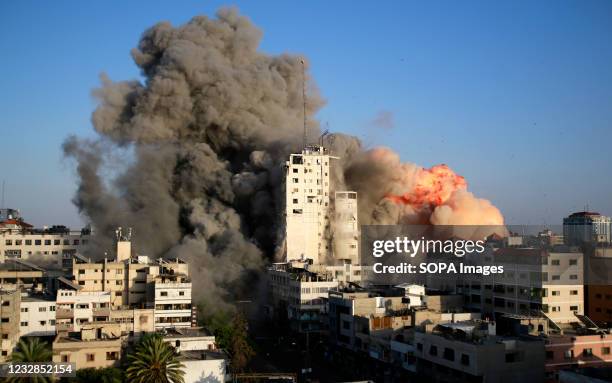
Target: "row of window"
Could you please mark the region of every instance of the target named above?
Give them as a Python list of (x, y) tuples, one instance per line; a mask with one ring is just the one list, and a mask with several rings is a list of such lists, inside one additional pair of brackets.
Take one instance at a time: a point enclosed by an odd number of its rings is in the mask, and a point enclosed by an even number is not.
[[(564, 359), (569, 360), (574, 359), (575, 355), (574, 354), (574, 350), (568, 350), (563, 352)], [(593, 348), (586, 348), (582, 350), (582, 357), (593, 357)], [(610, 355), (611, 351), (611, 348), (606, 346), (607, 347), (601, 347), (601, 355)], [(553, 360), (555, 356), (555, 351), (546, 351), (546, 358), (549, 360)]]
[[(29, 326), (29, 322), (27, 321), (22, 321), (21, 323), (20, 321), (20, 326), (23, 327), (27, 327)], [(42, 320), (44, 321), (39, 321), (39, 323), (42, 327), (43, 326), (47, 325), (47, 321), (46, 321)], [(56, 323), (56, 321), (52, 319), (53, 320), (49, 320), (49, 325), (55, 325)]]
[[(65, 245), (63, 246), (74, 245), (87, 244), (87, 240), (73, 239), (72, 241), (69, 239), (65, 239), (61, 240), (57, 239), (53, 240), (47, 239), (44, 242), (44, 246), (50, 246), (53, 244), (54, 246)], [(33, 244), (36, 246), (41, 246), (43, 244), (43, 240), (32, 240), (28, 239), (24, 240), (18, 239), (14, 241), (12, 239), (5, 239), (5, 246), (12, 246), (14, 242), (15, 246), (20, 246), (24, 244), (27, 246), (31, 246)]]
[[(52, 305), (48, 307), (48, 311), (51, 312), (57, 311), (56, 310), (56, 306), (54, 305)], [(25, 313), (29, 312), (29, 308), (25, 307), (23, 307), (19, 310), (23, 313)], [(39, 307), (38, 310), (38, 312), (47, 312), (47, 307)]]

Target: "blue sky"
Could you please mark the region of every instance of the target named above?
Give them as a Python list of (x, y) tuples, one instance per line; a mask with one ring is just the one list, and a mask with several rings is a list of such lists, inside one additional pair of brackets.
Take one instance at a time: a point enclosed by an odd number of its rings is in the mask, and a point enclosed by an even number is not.
[[(503, 212), (508, 222), (520, 224), (558, 224), (564, 215), (585, 206), (612, 215), (612, 1), (379, 2), (319, 1), (301, 2), (257, 2), (233, 3), (265, 32), (261, 49), (269, 53), (300, 53), (309, 56), (314, 76), (328, 103), (318, 116), (331, 130), (360, 135), (369, 146), (386, 145), (399, 152), (403, 160), (428, 166), (444, 162), (466, 177), (474, 194), (492, 200)], [(67, 2), (4, 1), (0, 3), (0, 131), (3, 163), (0, 178), (6, 180), (6, 205), (20, 208), (24, 216), (36, 225), (63, 223), (76, 227), (81, 222), (70, 200), (76, 187), (71, 164), (62, 160), (60, 146), (67, 134), (93, 135), (89, 117), (95, 105), (89, 93), (103, 71), (116, 81), (140, 76), (128, 53), (144, 29), (163, 19), (179, 25), (197, 14), (213, 15), (216, 9), (229, 3), (202, 1), (113, 1)], [(380, 130), (370, 123), (383, 110), (393, 116), (393, 128)]]

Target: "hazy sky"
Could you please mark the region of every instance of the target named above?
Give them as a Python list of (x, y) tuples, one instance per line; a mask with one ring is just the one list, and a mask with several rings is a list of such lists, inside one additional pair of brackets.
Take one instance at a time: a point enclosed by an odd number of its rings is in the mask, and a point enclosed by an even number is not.
[[(429, 166), (444, 162), (466, 177), (472, 191), (495, 202), (510, 223), (522, 224), (558, 224), (563, 216), (588, 204), (590, 209), (612, 215), (612, 1), (584, 1), (439, 2), (289, 1), (233, 3), (265, 32), (261, 49), (269, 53), (300, 53), (309, 56), (315, 78), (328, 103), (318, 116), (332, 130), (360, 135), (369, 146), (386, 145), (399, 152), (403, 160)], [(114, 81), (140, 77), (129, 53), (144, 29), (163, 19), (179, 25), (197, 14), (213, 15), (217, 8), (227, 3), (203, 1), (95, 1), (49, 2), (0, 1), (0, 140), (2, 147), (0, 178), (6, 180), (6, 206), (20, 208), (26, 219), (37, 225), (61, 223), (76, 227), (82, 223), (70, 200), (76, 188), (72, 165), (61, 158), (60, 145), (68, 134), (94, 135), (89, 118), (95, 105), (89, 93), (104, 70)]]

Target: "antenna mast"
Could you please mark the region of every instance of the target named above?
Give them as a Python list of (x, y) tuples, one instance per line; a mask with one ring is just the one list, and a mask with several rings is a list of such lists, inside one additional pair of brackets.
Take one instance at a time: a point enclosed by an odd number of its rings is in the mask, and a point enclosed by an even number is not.
[(306, 105), (306, 101), (305, 80), (306, 82), (305, 75), (305, 63), (303, 57), (300, 61), (302, 65), (302, 85), (303, 107), (303, 146), (305, 149), (307, 142), (307, 124)]

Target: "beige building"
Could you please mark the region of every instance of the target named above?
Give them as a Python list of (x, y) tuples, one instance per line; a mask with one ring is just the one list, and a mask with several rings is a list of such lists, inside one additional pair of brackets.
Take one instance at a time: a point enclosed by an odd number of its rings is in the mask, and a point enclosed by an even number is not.
[(23, 259), (34, 258), (38, 261), (53, 263), (65, 267), (69, 266), (71, 257), (87, 245), (91, 235), (91, 229), (83, 229), (79, 231), (72, 231), (64, 226), (55, 226), (36, 229), (22, 220), (17, 209), (0, 209), (0, 253), (0, 263), (8, 259)]
[(16, 345), (19, 340), (19, 321), (21, 297), (20, 292), (13, 290), (6, 290), (0, 289), (0, 362), (4, 362), (11, 354)]
[(58, 363), (75, 363), (76, 369), (89, 368), (100, 368), (117, 366), (121, 357), (123, 341), (120, 335), (120, 330), (106, 326), (99, 327), (91, 326), (92, 327), (82, 328), (80, 332), (62, 333), (58, 334), (53, 344), (53, 354), (52, 361)]

